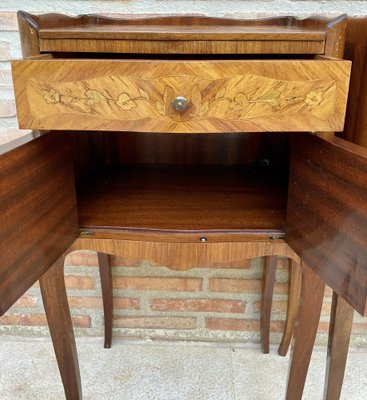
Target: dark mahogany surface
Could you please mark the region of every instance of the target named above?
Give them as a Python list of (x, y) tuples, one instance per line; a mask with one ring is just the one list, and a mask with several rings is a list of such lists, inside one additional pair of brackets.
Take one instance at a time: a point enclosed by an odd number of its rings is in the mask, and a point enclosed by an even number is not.
[(0, 241), (1, 245), (0, 260), (0, 316), (33, 284), (34, 284), (76, 238), (78, 229), (75, 191), (70, 146), (64, 135), (55, 135), (47, 134), (33, 140), (31, 135), (17, 142), (18, 148), (7, 145), (0, 149)]
[(367, 314), (366, 302), (367, 298), (367, 150), (337, 138), (331, 143), (309, 135), (302, 135), (292, 141), (292, 153), (287, 218), (286, 241), (317, 274), (337, 293), (363, 315)]

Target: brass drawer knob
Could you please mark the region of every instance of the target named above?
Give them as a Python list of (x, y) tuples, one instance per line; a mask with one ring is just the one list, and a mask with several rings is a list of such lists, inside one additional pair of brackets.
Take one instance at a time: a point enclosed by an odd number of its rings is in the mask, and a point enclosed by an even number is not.
[(188, 106), (188, 102), (186, 98), (182, 96), (178, 96), (174, 99), (173, 104), (173, 106), (175, 110), (179, 112), (183, 112), (187, 107)]

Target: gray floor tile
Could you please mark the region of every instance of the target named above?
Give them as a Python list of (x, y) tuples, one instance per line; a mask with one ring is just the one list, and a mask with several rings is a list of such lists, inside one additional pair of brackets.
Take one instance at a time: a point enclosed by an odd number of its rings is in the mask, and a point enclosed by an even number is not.
[(270, 354), (265, 355), (261, 353), (260, 346), (256, 348), (235, 349), (232, 354), (234, 376), (235, 400), (275, 400), (284, 398), (288, 359)]
[[(77, 342), (83, 384), (84, 400), (245, 400), (282, 400), (284, 396), (288, 364), (288, 358), (279, 357), (276, 353), (276, 348), (271, 348), (271, 354), (261, 355), (260, 346), (238, 346), (174, 342), (136, 342), (115, 340), (112, 349), (103, 349), (101, 339), (89, 338), (79, 338)], [(13, 400), (65, 400), (50, 340), (41, 339), (30, 339), (2, 337), (0, 344), (0, 399)], [(350, 349), (347, 370), (342, 396), (342, 400), (367, 400), (367, 349)], [(322, 398), (325, 361), (325, 349), (315, 348), (304, 395), (304, 400), (316, 400)]]
[[(261, 354), (257, 348), (235, 349), (232, 355), (234, 374), (235, 400), (279, 400), (284, 399), (288, 367), (289, 357), (279, 357), (276, 352), (277, 350), (275, 347), (271, 349), (271, 353), (266, 355)], [(366, 349), (350, 349), (341, 400), (361, 400), (367, 399), (367, 353)], [(303, 396), (303, 400), (315, 400), (323, 398), (323, 392), (326, 358), (326, 353), (324, 348), (315, 348), (313, 353)]]
[[(83, 400), (112, 400), (116, 399), (135, 400), (234, 400), (230, 348), (219, 348), (187, 344), (169, 344), (125, 343), (116, 341), (110, 350), (102, 349), (102, 341), (78, 340), (78, 350), (83, 386)], [(60, 382), (50, 343), (29, 341), (25, 342), (3, 341), (0, 345), (0, 360), (2, 372), (0, 379), (0, 398), (8, 400), (23, 400), (63, 399)]]

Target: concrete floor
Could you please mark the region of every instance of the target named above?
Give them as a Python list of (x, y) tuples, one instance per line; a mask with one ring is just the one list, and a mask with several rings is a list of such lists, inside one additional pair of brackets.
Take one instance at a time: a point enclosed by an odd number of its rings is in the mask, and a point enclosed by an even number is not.
[[(211, 344), (191, 342), (141, 342), (114, 340), (112, 349), (103, 349), (101, 338), (79, 338), (77, 342), (83, 387), (84, 400), (245, 400), (275, 400), (284, 398), (288, 359), (277, 356), (275, 346), (269, 355), (262, 355), (259, 346), (249, 345)], [(0, 399), (9, 400), (65, 400), (51, 344), (48, 339), (34, 339), (14, 338), (3, 336), (0, 343)], [(350, 350), (342, 397), (346, 400), (360, 400), (367, 399), (367, 349), (355, 349)], [(325, 349), (315, 348), (304, 397), (305, 400), (313, 400), (322, 399), (325, 353)]]

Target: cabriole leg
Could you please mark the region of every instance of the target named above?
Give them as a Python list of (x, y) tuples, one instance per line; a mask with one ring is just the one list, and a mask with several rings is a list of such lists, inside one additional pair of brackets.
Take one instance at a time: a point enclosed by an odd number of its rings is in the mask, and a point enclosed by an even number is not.
[(261, 335), (261, 341), (262, 349), (263, 353), (269, 353), (269, 344), (270, 326), (271, 310), (273, 294), (274, 287), (275, 283), (275, 279), (277, 258), (276, 256), (267, 256), (265, 260), (262, 292), (261, 313), (260, 325)]
[(112, 283), (111, 267), (108, 254), (98, 252), (98, 259), (100, 275), (102, 292), (104, 315), (105, 336), (104, 345), (105, 348), (110, 348), (112, 341), (112, 328), (113, 306)]
[(289, 289), (287, 309), (287, 315), (282, 340), (279, 346), (278, 350), (278, 354), (282, 356), (286, 356), (293, 335), (295, 322), (300, 299), (300, 295), (302, 276), (302, 272), (299, 264), (294, 261), (290, 259), (289, 278)]
[(82, 400), (81, 381), (75, 340), (66, 291), (64, 277), (64, 257), (61, 257), (40, 279), (40, 286), (46, 315), (51, 336), (67, 400)]
[(325, 383), (324, 400), (339, 400), (341, 393), (345, 370), (352, 327), (354, 310), (348, 303), (334, 292), (333, 294), (331, 314), (330, 319), (329, 336)]
[(324, 282), (306, 265), (302, 263), (302, 279), (300, 303), (295, 326), (294, 345), (292, 349), (288, 379), (286, 396), (286, 400), (301, 400), (303, 392), (307, 374), (311, 356), (317, 331), (321, 312), (325, 288)]

